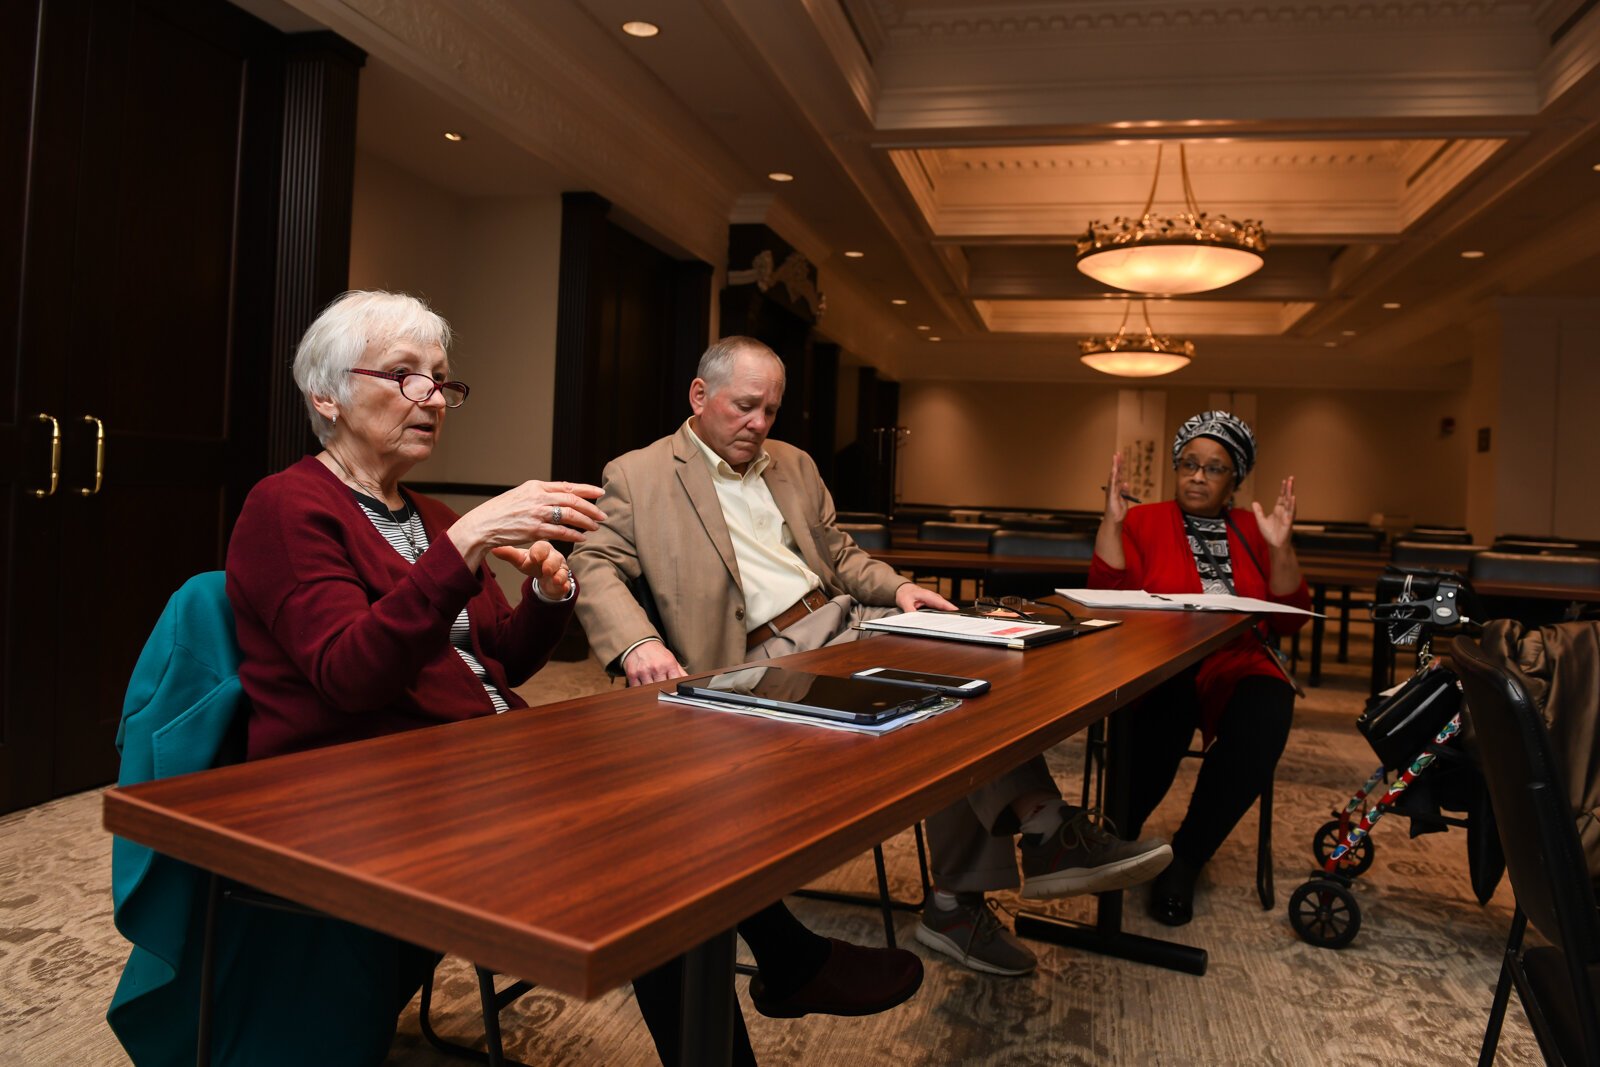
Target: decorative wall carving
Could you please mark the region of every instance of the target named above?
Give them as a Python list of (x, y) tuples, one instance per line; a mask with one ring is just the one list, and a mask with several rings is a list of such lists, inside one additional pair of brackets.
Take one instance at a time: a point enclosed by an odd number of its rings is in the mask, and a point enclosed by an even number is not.
[(729, 269), (727, 277), (729, 285), (755, 284), (760, 291), (766, 292), (774, 285), (782, 284), (790, 302), (802, 302), (809, 307), (814, 319), (820, 319), (826, 312), (826, 298), (819, 290), (816, 282), (815, 269), (805, 257), (798, 252), (790, 252), (779, 266), (774, 267), (775, 259), (772, 250), (763, 250), (753, 258), (750, 268), (741, 270)]

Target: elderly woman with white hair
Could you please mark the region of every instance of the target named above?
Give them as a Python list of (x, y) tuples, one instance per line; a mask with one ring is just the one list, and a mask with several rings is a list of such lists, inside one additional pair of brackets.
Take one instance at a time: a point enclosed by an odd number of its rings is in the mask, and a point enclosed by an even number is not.
[[(228, 548), (227, 583), (244, 658), (240, 679), (254, 706), (248, 724), (247, 757), (253, 759), (525, 706), (513, 690), (542, 666), (567, 625), (577, 588), (552, 540), (575, 542), (604, 521), (595, 485), (528, 481), (459, 517), (441, 503), (402, 488), (400, 481), (435, 449), (449, 411), (467, 400), (468, 386), (449, 379), (449, 325), (417, 299), (397, 294), (355, 291), (338, 298), (308, 329), (297, 350), (293, 370), (323, 450), (258, 483), (248, 497)], [(513, 610), (484, 564), (491, 553), (527, 574), (522, 602)]]
[[(448, 412), (466, 401), (469, 387), (450, 378), (448, 323), (414, 297), (382, 292), (350, 292), (333, 302), (307, 330), (296, 353), (293, 371), (323, 449), (253, 487), (231, 536), (225, 583), (243, 656), (240, 679), (251, 706), (247, 725), (247, 759), (255, 759), (525, 707), (513, 689), (543, 666), (570, 618), (579, 589), (552, 541), (580, 542), (606, 518), (594, 503), (603, 490), (588, 484), (528, 481), (460, 516), (441, 503), (402, 487), (402, 478), (434, 452)], [(378, 1063), (398, 1016), (437, 957), (417, 947), (371, 934), (357, 958), (340, 962), (363, 980), (349, 982), (347, 1003), (306, 1005), (333, 1022), (264, 1030), (276, 1047), (249, 1050), (264, 1063), (304, 1058)], [(905, 999), (920, 985), (921, 967), (909, 952), (851, 946), (830, 955), (833, 943), (808, 931), (779, 904), (739, 924), (769, 984), (806, 992), (819, 983), (877, 996), (862, 1011), (882, 1010)], [(664, 1063), (676, 1063), (682, 964), (675, 961), (635, 980), (637, 999)], [(492, 553), (526, 574), (520, 604), (512, 608), (484, 563)], [(326, 1043), (329, 1028), (358, 1049), (298, 1048), (312, 1033)], [(747, 1066), (755, 1061), (740, 1018), (733, 1060)], [(830, 1008), (779, 1002), (777, 1014), (789, 1017)], [(896, 980), (882, 990), (875, 982), (885, 970)]]
[[(1122, 831), (1134, 837), (1168, 791), (1197, 728), (1208, 750), (1184, 817), (1171, 842), (1173, 861), (1151, 885), (1150, 914), (1167, 925), (1182, 925), (1192, 919), (1194, 887), (1200, 871), (1270, 782), (1291, 728), (1294, 687), (1261, 630), (1287, 635), (1305, 622), (1303, 615), (1272, 614), (1252, 632), (1205, 657), (1198, 665), (1161, 684), (1125, 712), (1141, 747), (1130, 776), (1130, 820)], [(1187, 420), (1176, 434), (1171, 454), (1178, 481), (1174, 500), (1132, 506), (1119, 455), (1112, 458), (1105, 509), (1088, 578), (1091, 588), (1140, 589), (1154, 593), (1233, 593), (1307, 609), (1311, 600), (1291, 541), (1295, 501), (1293, 476), (1283, 480), (1270, 513), (1254, 503), (1249, 510), (1232, 507), (1234, 493), (1256, 462), (1256, 439), (1247, 423), (1226, 411), (1205, 411)]]

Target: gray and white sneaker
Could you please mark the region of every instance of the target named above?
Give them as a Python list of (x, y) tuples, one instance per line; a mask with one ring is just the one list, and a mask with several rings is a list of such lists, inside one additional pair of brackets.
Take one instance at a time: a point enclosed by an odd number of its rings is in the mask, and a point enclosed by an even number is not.
[(1170, 864), (1172, 856), (1170, 845), (1154, 839), (1131, 842), (1115, 836), (1096, 810), (1076, 809), (1066, 816), (1058, 830), (1046, 836), (1023, 835), (1019, 848), (1024, 879), (1021, 896), (1035, 899), (1103, 892), (1126, 888), (1153, 878)]
[(1037, 963), (1036, 958), (995, 915), (998, 905), (981, 894), (956, 894), (956, 904), (948, 909), (940, 908), (931, 893), (923, 909), (923, 918), (916, 931), (916, 939), (925, 946), (948, 955), (974, 970), (998, 975), (1015, 976), (1031, 973)]

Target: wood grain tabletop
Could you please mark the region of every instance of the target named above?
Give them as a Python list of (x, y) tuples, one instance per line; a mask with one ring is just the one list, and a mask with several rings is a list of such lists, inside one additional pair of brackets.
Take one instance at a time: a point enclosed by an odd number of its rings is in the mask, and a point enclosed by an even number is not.
[(993, 690), (950, 712), (884, 736), (866, 736), (663, 704), (653, 687), (617, 690), (577, 700), (110, 790), (103, 801), (106, 829), (203, 868), (385, 932), (576, 996), (593, 997), (677, 955), (1098, 719), (1244, 631), (1246, 616), (1135, 611), (1117, 628), (1025, 652), (932, 640), (883, 636), (789, 657), (782, 664), (836, 675), (880, 664), (989, 679)]

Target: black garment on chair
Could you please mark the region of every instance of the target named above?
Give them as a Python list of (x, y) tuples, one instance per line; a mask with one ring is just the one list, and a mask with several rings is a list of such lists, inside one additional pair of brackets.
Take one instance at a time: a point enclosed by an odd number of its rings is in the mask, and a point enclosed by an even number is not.
[[(1517, 669), (1491, 661), (1474, 641), (1459, 637), (1453, 644), (1453, 659), (1467, 695), (1467, 716), (1476, 734), (1483, 773), (1491, 796), (1517, 904), (1479, 1061), (1481, 1067), (1492, 1064), (1510, 987), (1514, 983), (1547, 1063), (1600, 1066), (1600, 914), (1568, 801), (1568, 791), (1546, 727)], [(1548, 947), (1523, 948), (1523, 937), (1529, 920), (1550, 943)]]

